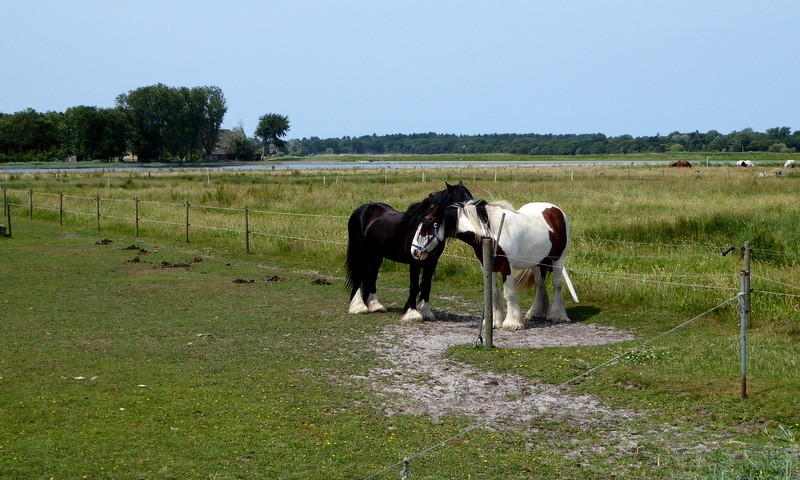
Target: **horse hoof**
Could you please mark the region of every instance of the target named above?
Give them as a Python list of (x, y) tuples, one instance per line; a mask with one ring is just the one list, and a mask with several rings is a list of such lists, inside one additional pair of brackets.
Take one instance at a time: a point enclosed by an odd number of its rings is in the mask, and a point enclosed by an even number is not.
[(547, 321), (554, 323), (571, 323), (570, 319), (566, 317), (554, 317), (552, 318), (547, 318)]
[(421, 323), (424, 319), (421, 313), (416, 310), (410, 309), (401, 316), (401, 322), (406, 323)]
[(374, 302), (369, 302), (368, 311), (368, 313), (373, 313), (378, 312), (385, 313), (387, 312), (387, 308), (375, 300)]
[(378, 300), (376, 294), (370, 294), (368, 298), (366, 303), (369, 313), (381, 312), (383, 313), (387, 312), (386, 307), (381, 304)]
[(366, 314), (370, 313), (370, 310), (364, 302), (360, 294), (360, 289), (353, 297), (349, 305), (349, 314)]
[(349, 314), (356, 314), (358, 315), (369, 314), (370, 312), (369, 308), (368, 308), (363, 303), (360, 305), (351, 305), (349, 309)]
[(503, 329), (509, 331), (516, 331), (524, 328), (524, 324), (513, 322), (504, 322), (502, 326)]
[(428, 302), (420, 301), (417, 305), (417, 309), (422, 316), (424, 321), (436, 321), (435, 315), (431, 309)]

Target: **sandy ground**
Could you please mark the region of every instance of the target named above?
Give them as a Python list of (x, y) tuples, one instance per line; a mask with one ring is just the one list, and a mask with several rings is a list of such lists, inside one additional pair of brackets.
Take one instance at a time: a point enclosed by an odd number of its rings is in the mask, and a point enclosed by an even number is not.
[[(573, 422), (582, 424), (608, 421), (616, 417), (629, 418), (639, 414), (632, 411), (606, 408), (589, 395), (576, 396), (518, 375), (481, 372), (468, 365), (446, 359), (443, 352), (451, 346), (461, 344), (474, 345), (477, 334), (477, 318), (461, 317), (410, 325), (398, 324), (388, 327), (375, 341), (375, 348), (384, 365), (371, 371), (368, 376), (374, 389), (386, 399), (385, 412), (390, 415), (399, 413), (426, 414), (435, 419), (445, 415), (464, 415), (476, 420), (501, 419), (517, 422), (526, 422), (537, 416), (546, 416), (550, 419), (572, 418)], [(528, 322), (526, 329), (515, 332), (494, 330), (494, 346), (502, 348), (538, 348), (554, 346), (597, 345), (630, 340), (635, 338), (628, 332), (586, 323), (552, 324), (545, 322)]]

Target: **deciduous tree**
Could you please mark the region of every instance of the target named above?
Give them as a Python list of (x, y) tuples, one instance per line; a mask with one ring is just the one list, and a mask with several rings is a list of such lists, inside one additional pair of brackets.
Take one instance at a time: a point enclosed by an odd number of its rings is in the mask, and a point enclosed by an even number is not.
[(273, 146), (276, 150), (284, 147), (285, 143), (282, 139), (288, 133), (290, 126), (288, 117), (283, 115), (271, 113), (260, 116), (258, 125), (255, 131), (255, 136), (261, 139), (264, 157), (269, 153), (269, 147)]

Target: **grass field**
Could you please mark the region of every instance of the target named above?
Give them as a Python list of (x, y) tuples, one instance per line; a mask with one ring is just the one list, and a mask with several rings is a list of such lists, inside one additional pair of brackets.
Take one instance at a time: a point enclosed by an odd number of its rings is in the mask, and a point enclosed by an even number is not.
[[(759, 178), (753, 169), (710, 167), (677, 170), (658, 167), (531, 167), (519, 168), (335, 171), (190, 172), (0, 173), (0, 183), (11, 206), (13, 238), (0, 238), (0, 352), (0, 478), (365, 478), (474, 426), (474, 421), (457, 414), (435, 419), (423, 414), (384, 415), (387, 398), (377, 394), (366, 377), (380, 365), (373, 339), (394, 323), (404, 302), (407, 268), (386, 262), (378, 284), (390, 313), (363, 317), (347, 316), (343, 272), (346, 216), (363, 201), (380, 200), (402, 208), (444, 185), (463, 180), (477, 198), (504, 198), (516, 205), (539, 199), (559, 204), (571, 218), (573, 239), (567, 264), (582, 303), (568, 303), (568, 312), (577, 321), (632, 331), (638, 340), (621, 344), (537, 349), (474, 349), (468, 340), (447, 350), (447, 358), (483, 370), (560, 384), (618, 355), (621, 359), (566, 387), (567, 393), (592, 395), (605, 408), (645, 412), (613, 427), (639, 439), (635, 448), (606, 448), (607, 428), (538, 417), (522, 428), (504, 423), (478, 429), (413, 459), (412, 478), (798, 478), (797, 435), (800, 421), (800, 281), (800, 205), (800, 176), (789, 174)], [(434, 309), (454, 313), (481, 302), (480, 270), (465, 246), (450, 242), (434, 281)], [(752, 325), (749, 331), (749, 399), (740, 400), (737, 302), (722, 304), (737, 294), (743, 242), (752, 245)], [(709, 313), (657, 341), (647, 341), (705, 312)], [(244, 208), (249, 212), (250, 254), (245, 253)], [(135, 233), (134, 198), (139, 202), (139, 236)], [(189, 243), (185, 240), (187, 203), (190, 207)], [(378, 478), (401, 478), (399, 467)], [(719, 255), (728, 246), (738, 247), (732, 256)], [(59, 226), (59, 201), (65, 206)]]

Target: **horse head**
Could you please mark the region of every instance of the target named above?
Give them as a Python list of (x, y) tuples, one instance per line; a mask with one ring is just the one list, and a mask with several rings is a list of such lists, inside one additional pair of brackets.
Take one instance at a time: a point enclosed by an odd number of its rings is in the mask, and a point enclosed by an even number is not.
[(438, 246), (444, 242), (449, 233), (443, 227), (446, 213), (452, 205), (456, 205), (472, 199), (472, 193), (460, 182), (453, 186), (445, 181), (446, 189), (441, 191), (430, 194), (426, 200), (409, 208), (409, 212), (413, 211), (417, 213), (409, 220), (412, 220), (411, 228), (417, 227), (411, 242), (410, 252), (413, 258), (419, 261), (425, 260)]
[(428, 255), (436, 249), (448, 237), (454, 237), (456, 233), (460, 209), (470, 201), (460, 201), (456, 203), (442, 207), (438, 206), (434, 207), (421, 219), (411, 243), (411, 255), (416, 259), (421, 261), (426, 259)]
[(428, 214), (423, 217), (417, 228), (411, 243), (411, 254), (414, 259), (421, 261), (425, 260), (428, 256), (439, 244), (445, 240), (443, 224), (437, 219), (439, 207), (435, 205)]

